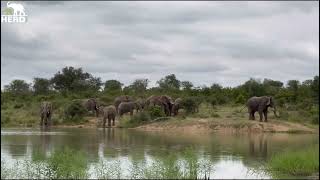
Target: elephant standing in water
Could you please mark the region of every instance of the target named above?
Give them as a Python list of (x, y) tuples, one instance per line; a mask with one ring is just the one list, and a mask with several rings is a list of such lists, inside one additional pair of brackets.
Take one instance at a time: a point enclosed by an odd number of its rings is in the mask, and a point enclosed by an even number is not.
[(140, 108), (139, 106), (140, 105), (135, 102), (121, 102), (119, 105), (118, 110), (118, 114), (121, 116), (126, 113), (129, 112), (130, 112), (131, 117), (132, 116), (135, 108), (136, 110)]
[(273, 111), (275, 116), (277, 117), (275, 104), (273, 98), (270, 96), (265, 96), (259, 97), (253, 96), (255, 97), (252, 97), (248, 100), (246, 105), (247, 105), (249, 116), (249, 120), (255, 120), (255, 119), (254, 115), (257, 110), (259, 113), (260, 119), (260, 121), (261, 123), (264, 115), (264, 120), (265, 122), (269, 121), (267, 119), (268, 107), (274, 108), (274, 110)]
[(172, 107), (172, 111), (174, 116), (178, 114), (179, 109), (181, 108), (181, 104), (182, 100), (181, 98), (177, 98), (174, 102), (174, 103)]
[(95, 112), (96, 116), (97, 118), (99, 113), (98, 111), (99, 107), (98, 109), (98, 104), (96, 99), (92, 98), (88, 99), (82, 100), (82, 103), (83, 107), (89, 111)]
[(133, 98), (129, 96), (125, 95), (124, 96), (120, 96), (115, 98), (114, 102), (114, 106), (115, 106), (117, 112), (118, 112), (118, 108), (121, 102), (129, 102), (133, 101)]
[(112, 122), (112, 126), (116, 125), (115, 124), (115, 118), (117, 113), (116, 110), (115, 106), (111, 105), (106, 107), (102, 106), (99, 107), (99, 111), (102, 115), (103, 119), (103, 128), (105, 128), (106, 120), (107, 118), (108, 122), (108, 125), (110, 128), (111, 124), (111, 120)]
[(43, 102), (41, 103), (40, 112), (41, 120), (40, 125), (42, 126), (46, 126), (47, 128), (47, 126), (52, 124), (51, 121), (52, 111), (53, 107), (52, 109), (52, 103), (50, 102)]

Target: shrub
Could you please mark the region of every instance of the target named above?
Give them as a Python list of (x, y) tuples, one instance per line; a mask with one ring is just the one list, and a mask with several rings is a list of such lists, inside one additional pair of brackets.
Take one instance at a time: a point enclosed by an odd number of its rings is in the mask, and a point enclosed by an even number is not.
[(25, 105), (22, 103), (18, 103), (14, 104), (13, 108), (15, 109), (19, 109), (23, 107)]
[(100, 100), (105, 103), (108, 104), (113, 104), (114, 98), (110, 96), (104, 96), (100, 97)]
[(65, 119), (68, 121), (74, 122), (78, 122), (82, 120), (83, 120), (83, 116), (85, 115), (87, 111), (82, 105), (80, 101), (72, 101), (70, 104), (69, 103), (65, 109)]
[(182, 99), (181, 106), (182, 104), (182, 106), (185, 110), (187, 114), (192, 113), (194, 113), (198, 107), (198, 105), (195, 98), (191, 97), (189, 97)]
[(215, 107), (218, 103), (218, 101), (216, 97), (214, 96), (212, 96), (208, 98), (208, 101), (212, 107)]
[(153, 107), (149, 107), (148, 110), (148, 114), (150, 115), (151, 119), (154, 119), (160, 117), (164, 117), (165, 115), (161, 107), (159, 106), (151, 106)]
[(311, 116), (312, 120), (312, 123), (315, 124), (319, 124), (319, 106), (312, 106), (312, 107), (310, 111)]
[(75, 179), (83, 178), (87, 178), (88, 176), (86, 172), (88, 162), (84, 153), (80, 151), (70, 150), (72, 149), (66, 148), (62, 150), (57, 150), (52, 154), (48, 160), (48, 166), (52, 171), (51, 179), (52, 178), (56, 179), (62, 178), (66, 178), (66, 179), (70, 178)]
[(245, 99), (244, 95), (240, 94), (239, 94), (236, 99), (235, 102), (235, 103), (240, 104), (244, 104), (245, 103)]

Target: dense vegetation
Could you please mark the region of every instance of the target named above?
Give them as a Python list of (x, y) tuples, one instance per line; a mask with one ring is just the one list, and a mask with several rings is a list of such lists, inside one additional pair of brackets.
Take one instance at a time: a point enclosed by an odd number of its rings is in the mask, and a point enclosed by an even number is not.
[[(290, 80), (285, 84), (279, 81), (268, 79), (261, 80), (252, 78), (237, 87), (224, 87), (214, 83), (210, 87), (206, 86), (196, 87), (191, 82), (178, 80), (174, 74), (168, 75), (157, 81), (157, 87), (148, 88), (149, 79), (136, 79), (132, 84), (125, 86), (120, 82), (116, 80), (108, 80), (103, 83), (100, 77), (95, 77), (91, 74), (82, 70), (82, 68), (66, 67), (49, 79), (35, 77), (32, 84), (29, 84), (23, 80), (14, 80), (1, 91), (1, 125), (33, 125), (38, 122), (39, 115), (39, 105), (41, 101), (47, 100), (53, 103), (54, 110), (53, 123), (65, 123), (77, 121), (78, 124), (81, 119), (78, 115), (83, 113), (83, 109), (71, 103), (71, 100), (96, 97), (104, 104), (112, 104), (115, 97), (122, 95), (127, 95), (146, 98), (151, 95), (161, 95), (165, 94), (175, 98), (180, 97), (184, 98), (185, 111), (191, 113), (198, 112), (193, 109), (203, 102), (213, 107), (220, 105), (244, 105), (246, 101), (249, 97), (256, 96), (270, 95), (274, 97), (279, 108), (281, 119), (296, 121), (307, 121), (315, 124), (319, 124), (319, 76), (315, 76), (311, 79), (300, 82), (297, 80)], [(146, 119), (151, 114), (143, 115), (142, 119)]]

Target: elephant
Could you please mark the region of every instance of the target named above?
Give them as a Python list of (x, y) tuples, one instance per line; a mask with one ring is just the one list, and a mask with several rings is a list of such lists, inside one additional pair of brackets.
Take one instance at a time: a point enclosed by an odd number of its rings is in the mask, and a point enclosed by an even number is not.
[(108, 127), (110, 127), (111, 125), (111, 120), (112, 122), (112, 126), (114, 126), (115, 124), (115, 118), (117, 114), (116, 109), (114, 105), (109, 105), (111, 106), (101, 106), (99, 107), (99, 111), (102, 115), (103, 121), (103, 128), (105, 128), (106, 120), (107, 118), (108, 120)]
[(177, 98), (174, 102), (174, 103), (172, 107), (172, 111), (174, 116), (178, 114), (179, 109), (181, 108), (181, 104), (182, 100), (181, 98)]
[(96, 99), (92, 98), (88, 99), (82, 100), (82, 103), (83, 107), (89, 111), (95, 112), (97, 118), (99, 113), (98, 111), (99, 111), (98, 103)]
[(254, 115), (257, 110), (259, 113), (260, 119), (260, 121), (261, 123), (264, 115), (264, 120), (265, 122), (269, 121), (267, 119), (268, 107), (274, 108), (274, 110), (273, 111), (275, 116), (277, 117), (276, 110), (276, 108), (273, 97), (269, 96), (264, 96), (258, 97), (254, 96), (254, 97), (249, 98), (246, 105), (248, 109), (249, 116), (249, 120), (255, 120), (255, 119)]
[(167, 96), (168, 95), (154, 96), (155, 95), (151, 96), (146, 100), (146, 104), (148, 107), (157, 105), (161, 107), (164, 111), (167, 116), (169, 116), (171, 115), (172, 107), (174, 103), (171, 97)]
[(51, 125), (52, 109), (53, 111), (52, 104), (53, 103), (45, 101), (41, 103), (40, 112), (41, 119), (40, 126), (44, 126), (44, 125), (46, 126)]
[(118, 111), (117, 111), (120, 116), (120, 117), (124, 114), (128, 112), (130, 112), (131, 117), (132, 116), (134, 111), (134, 109), (138, 109), (139, 107), (139, 105), (135, 102), (121, 102), (118, 107)]
[(118, 113), (118, 108), (121, 102), (129, 102), (133, 101), (133, 98), (129, 96), (125, 95), (124, 96), (120, 96), (115, 98), (114, 103), (115, 108), (116, 106), (116, 110)]
[(138, 104), (139, 108), (138, 107), (137, 112), (140, 110), (142, 110), (140, 111), (144, 110), (146, 102), (143, 98), (138, 98), (135, 102)]

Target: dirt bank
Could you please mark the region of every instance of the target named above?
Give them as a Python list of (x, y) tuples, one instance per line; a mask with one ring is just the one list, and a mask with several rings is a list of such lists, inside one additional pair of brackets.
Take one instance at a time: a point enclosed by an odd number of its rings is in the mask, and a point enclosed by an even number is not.
[(156, 122), (144, 125), (135, 128), (133, 129), (148, 131), (179, 131), (191, 133), (194, 132), (211, 132), (215, 131), (220, 132), (254, 132), (258, 133), (265, 132), (271, 132), (294, 133), (315, 133), (319, 130), (312, 128), (308, 127), (301, 124), (289, 122), (279, 121), (274, 120), (266, 123), (264, 122), (244, 120), (230, 120), (208, 119), (190, 118), (180, 120), (171, 120), (160, 122)]

